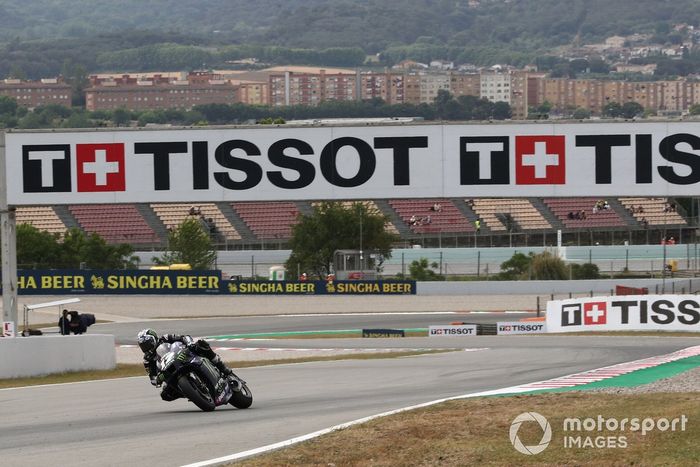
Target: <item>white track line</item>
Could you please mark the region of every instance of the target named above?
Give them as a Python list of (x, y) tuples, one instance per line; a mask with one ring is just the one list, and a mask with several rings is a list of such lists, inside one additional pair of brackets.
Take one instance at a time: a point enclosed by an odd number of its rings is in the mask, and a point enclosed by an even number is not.
[(610, 366), (558, 378), (521, 385), (444, 398), (393, 410), (354, 420), (283, 441), (236, 453), (230, 455), (189, 464), (181, 467), (204, 467), (222, 465), (286, 447), (336, 431), (360, 424), (379, 418), (434, 405), (447, 401), (495, 395), (524, 393), (542, 388), (538, 385), (564, 378), (568, 379), (598, 371), (602, 373), (607, 372), (612, 368), (623, 366), (629, 367), (646, 368), (668, 362), (700, 354), (700, 346), (694, 346), (669, 354)]

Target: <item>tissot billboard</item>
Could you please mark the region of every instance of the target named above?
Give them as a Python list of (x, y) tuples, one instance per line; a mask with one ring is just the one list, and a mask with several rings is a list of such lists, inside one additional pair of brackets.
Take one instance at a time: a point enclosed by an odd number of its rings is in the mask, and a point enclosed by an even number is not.
[(6, 135), (7, 184), (9, 205), (66, 204), (70, 203), (234, 201), (241, 200), (400, 198), (518, 196), (686, 196), (700, 193), (700, 124), (691, 122), (645, 123), (438, 125), (186, 129), (65, 132), (11, 132)]

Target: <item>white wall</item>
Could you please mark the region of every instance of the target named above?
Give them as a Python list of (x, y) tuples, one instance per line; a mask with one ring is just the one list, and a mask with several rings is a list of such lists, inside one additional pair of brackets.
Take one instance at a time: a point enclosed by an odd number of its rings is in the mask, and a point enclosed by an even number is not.
[(33, 376), (85, 370), (112, 369), (116, 366), (115, 340), (113, 335), (94, 335), (46, 336), (39, 336), (8, 338), (0, 338), (0, 378), (11, 378)]

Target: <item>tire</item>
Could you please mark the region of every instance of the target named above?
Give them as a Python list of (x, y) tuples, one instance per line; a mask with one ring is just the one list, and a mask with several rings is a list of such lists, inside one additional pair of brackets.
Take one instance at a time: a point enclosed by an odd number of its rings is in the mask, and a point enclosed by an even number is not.
[(232, 396), (229, 401), (230, 404), (239, 409), (247, 409), (252, 405), (253, 399), (252, 393), (245, 383), (242, 383), (240, 391), (234, 391)]
[(203, 411), (213, 411), (216, 406), (214, 401), (207, 388), (205, 387), (198, 387), (204, 384), (197, 378), (198, 381), (194, 382), (190, 380), (190, 374), (185, 374), (178, 379), (178, 385), (183, 394), (192, 402)]

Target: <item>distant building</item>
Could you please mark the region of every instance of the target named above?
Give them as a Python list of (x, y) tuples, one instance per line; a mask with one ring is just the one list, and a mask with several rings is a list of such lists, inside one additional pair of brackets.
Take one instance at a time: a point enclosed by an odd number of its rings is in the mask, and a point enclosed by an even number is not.
[(16, 79), (6, 79), (0, 82), (0, 95), (7, 96), (15, 99), (20, 106), (32, 109), (43, 105), (56, 104), (71, 108), (72, 94), (71, 86), (56, 78), (50, 78), (37, 81), (27, 81)]
[(101, 110), (111, 110), (122, 108), (134, 110), (181, 109), (190, 109), (195, 106), (214, 103), (227, 104), (237, 103), (237, 94), (238, 88), (219, 76), (204, 72), (195, 72), (187, 75), (185, 80), (180, 76), (165, 76), (161, 74), (154, 74), (148, 77), (127, 75), (115, 77), (91, 76), (91, 87), (85, 90), (86, 104), (86, 109), (90, 111)]
[(286, 71), (279, 73), (270, 73), (269, 78), (269, 103), (273, 106), (304, 105), (315, 106), (324, 101), (332, 100), (351, 101), (357, 99), (356, 72), (352, 70), (348, 73), (340, 72), (327, 73), (323, 68), (317, 73)]

